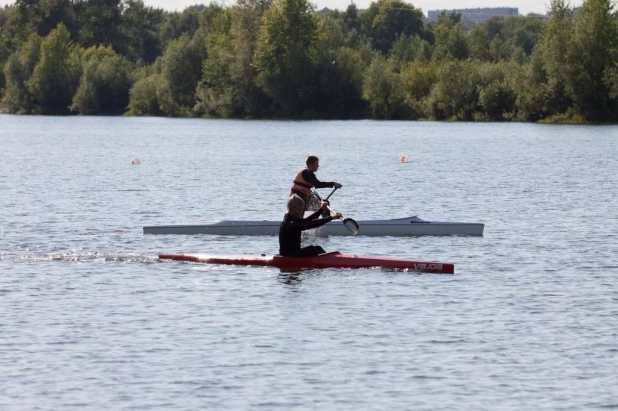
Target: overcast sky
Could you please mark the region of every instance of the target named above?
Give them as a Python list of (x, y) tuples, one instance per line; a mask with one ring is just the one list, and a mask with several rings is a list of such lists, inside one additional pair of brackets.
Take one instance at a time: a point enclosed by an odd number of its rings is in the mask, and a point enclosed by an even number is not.
[[(417, 0), (408, 2), (421, 9), (427, 16), (427, 10), (462, 8), (493, 7), (514, 7), (518, 8), (520, 14), (536, 13), (545, 14), (549, 0)], [(144, 0), (147, 5), (173, 10), (181, 11), (188, 6), (195, 4), (205, 4), (210, 3), (210, 0), (201, 1), (191, 0)], [(316, 0), (312, 1), (320, 8), (326, 7), (343, 10), (350, 4), (350, 0)], [(354, 0), (358, 8), (366, 8), (371, 4), (372, 0)], [(571, 6), (580, 6), (583, 0), (571, 0)], [(0, 5), (13, 4), (15, 0), (0, 0)], [(218, 0), (218, 2), (229, 5), (234, 4), (234, 0)]]

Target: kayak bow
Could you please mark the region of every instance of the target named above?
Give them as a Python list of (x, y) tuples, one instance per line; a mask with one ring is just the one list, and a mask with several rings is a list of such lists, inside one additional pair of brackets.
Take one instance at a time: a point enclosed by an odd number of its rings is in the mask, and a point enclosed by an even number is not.
[(159, 260), (170, 260), (212, 264), (235, 265), (250, 265), (283, 268), (371, 268), (378, 267), (409, 271), (445, 274), (454, 274), (454, 265), (449, 263), (420, 261), (396, 258), (342, 254), (336, 251), (327, 253), (314, 257), (286, 257), (278, 255), (271, 256), (225, 255), (193, 254), (182, 254), (178, 255), (168, 254), (159, 254)]

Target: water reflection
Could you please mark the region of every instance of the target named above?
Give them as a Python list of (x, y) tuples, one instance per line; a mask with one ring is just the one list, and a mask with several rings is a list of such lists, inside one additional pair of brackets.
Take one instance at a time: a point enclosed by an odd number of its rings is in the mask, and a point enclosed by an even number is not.
[(303, 269), (299, 268), (280, 268), (280, 272), (278, 275), (278, 281), (283, 284), (290, 285), (298, 285), (303, 281), (302, 274)]

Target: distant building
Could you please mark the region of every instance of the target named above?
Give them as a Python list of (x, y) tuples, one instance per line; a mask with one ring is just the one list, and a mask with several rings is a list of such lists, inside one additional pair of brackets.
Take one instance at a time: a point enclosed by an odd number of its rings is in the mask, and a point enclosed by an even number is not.
[(441, 10), (432, 10), (428, 11), (428, 16), (429, 20), (437, 20), (439, 15), (443, 12), (447, 14), (451, 14), (456, 13), (461, 14), (462, 20), (468, 20), (472, 22), (483, 22), (491, 17), (498, 16), (506, 17), (513, 16), (518, 16), (518, 8), (478, 8), (474, 9), (463, 9)]

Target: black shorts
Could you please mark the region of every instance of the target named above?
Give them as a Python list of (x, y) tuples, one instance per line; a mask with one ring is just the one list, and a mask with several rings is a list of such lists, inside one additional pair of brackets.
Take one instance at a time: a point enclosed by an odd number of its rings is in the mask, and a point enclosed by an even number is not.
[(310, 246), (309, 246), (301, 248), (301, 249), (294, 253), (289, 255), (286, 255), (286, 257), (314, 257), (319, 255), (325, 253), (325, 251), (322, 247), (318, 246), (312, 246), (314, 245)]

